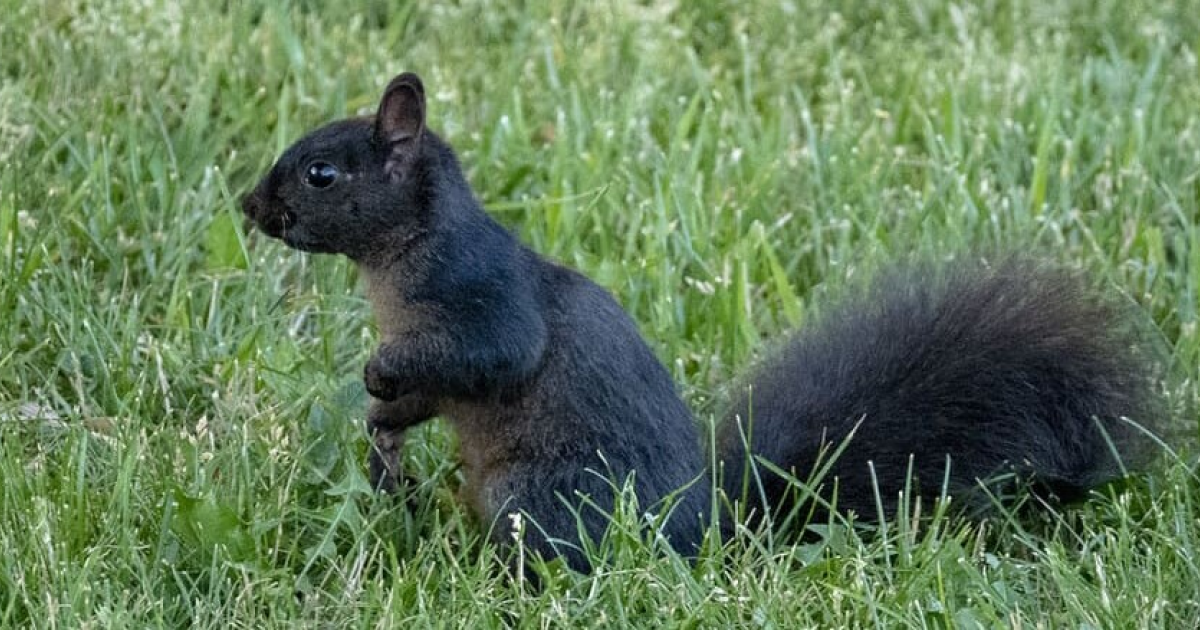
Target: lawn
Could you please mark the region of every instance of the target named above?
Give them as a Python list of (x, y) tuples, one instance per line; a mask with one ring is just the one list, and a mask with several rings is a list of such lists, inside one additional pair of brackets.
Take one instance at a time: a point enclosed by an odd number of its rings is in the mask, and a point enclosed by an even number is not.
[[(947, 627), (1190, 628), (1200, 616), (1200, 487), (1189, 442), (1200, 432), (1200, 2), (1131, 0), (858, 1), (365, 2), (354, 8), (314, 1), (0, 0), (0, 627), (420, 627), (424, 626)], [(632, 528), (637, 515), (620, 514), (603, 546), (609, 562), (587, 577), (548, 567), (540, 591), (508, 579), (477, 523), (458, 505), (454, 438), (440, 421), (413, 431), (405, 458), (421, 482), (407, 504), (373, 494), (366, 481), (361, 370), (375, 340), (374, 324), (351, 265), (341, 257), (303, 255), (245, 229), (237, 200), (290, 142), (319, 123), (372, 110), (387, 79), (403, 69), (419, 71), (429, 93), (429, 123), (456, 147), (480, 200), (532, 248), (589, 274), (629, 310), (702, 422), (717, 414), (734, 379), (777, 340), (857, 280), (898, 260), (1022, 249), (1089, 272), (1140, 310), (1169, 359), (1170, 442), (1153, 471), (1096, 491), (1088, 502), (1028, 519), (897, 521), (872, 534), (835, 527), (804, 543), (752, 531), (689, 562)]]

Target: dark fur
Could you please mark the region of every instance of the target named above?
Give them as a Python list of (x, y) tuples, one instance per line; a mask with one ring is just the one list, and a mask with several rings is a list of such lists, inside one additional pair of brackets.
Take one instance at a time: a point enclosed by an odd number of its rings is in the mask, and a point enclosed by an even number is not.
[[(345, 254), (359, 265), (379, 323), (381, 344), (365, 368), (364, 379), (374, 398), (367, 421), (375, 437), (371, 476), (384, 488), (396, 483), (402, 430), (438, 414), (448, 419), (460, 437), (469, 504), (493, 529), (496, 542), (510, 544), (509, 513), (528, 514), (526, 545), (543, 554), (563, 554), (574, 567), (586, 569), (572, 507), (585, 495), (600, 508), (581, 511), (586, 535), (596, 541), (603, 532), (614, 499), (610, 481), (631, 478), (643, 510), (683, 488), (664, 531), (678, 551), (692, 553), (704, 535), (710, 484), (697, 427), (662, 366), (640, 337), (634, 324), (609, 294), (581, 275), (538, 257), (486, 215), (474, 197), (450, 148), (424, 126), (424, 90), (416, 76), (405, 73), (389, 84), (375, 117), (337, 122), (314, 132), (288, 149), (244, 203), (245, 212), (266, 232), (302, 250)], [(791, 342), (754, 380), (753, 451), (787, 468), (807, 472), (824, 440), (837, 440), (862, 418), (864, 424), (837, 467), (841, 506), (864, 513), (873, 501), (864, 462), (873, 461), (889, 505), (914, 453), (923, 496), (937, 491), (946, 453), (953, 458), (951, 491), (968, 491), (977, 479), (1013, 467), (1064, 494), (1075, 494), (1119, 473), (1091, 418), (1095, 415), (1121, 448), (1136, 442), (1116, 416), (1146, 420), (1153, 400), (1142, 364), (1130, 355), (1131, 336), (1111, 324), (1121, 315), (1068, 275), (1010, 263), (993, 270), (974, 265), (937, 282), (914, 276), (895, 277)], [(731, 480), (744, 463), (736, 421), (720, 428), (719, 452)], [(323, 190), (303, 183), (313, 161), (331, 163), (342, 175)], [(767, 476), (768, 502), (779, 503), (784, 485)], [(745, 418), (751, 410), (744, 399), (732, 408)]]
[[(390, 143), (372, 119), (335, 122), (292, 146), (244, 204), (247, 213), (268, 233), (302, 249), (346, 254), (360, 264), (375, 308), (384, 341), (366, 366), (365, 381), (375, 400), (368, 419), (377, 442), (371, 468), (381, 486), (395, 483), (400, 430), (440, 413), (459, 433), (469, 503), (485, 522), (493, 522), (495, 541), (511, 543), (509, 513), (528, 513), (526, 545), (546, 555), (553, 555), (552, 540), (567, 542), (558, 548), (576, 568), (585, 568), (575, 518), (570, 512), (585, 494), (603, 512), (611, 512), (614, 494), (609, 481), (623, 482), (632, 474), (641, 505), (647, 509), (704, 474), (698, 433), (668, 374), (641, 339), (635, 325), (607, 292), (577, 273), (544, 260), (524, 247), (482, 211), (450, 150), (435, 134), (421, 128), (418, 142)], [(680, 550), (694, 550), (701, 538), (710, 482), (702, 478), (682, 494), (665, 532)], [(336, 164), (350, 177), (332, 189), (314, 190), (301, 183), (307, 164), (318, 159)], [(604, 513), (585, 508), (581, 514), (589, 534), (597, 541), (608, 521)], [(380, 113), (390, 109), (386, 95)], [(397, 161), (404, 166), (387, 174)]]
[[(889, 273), (806, 328), (756, 371), (719, 433), (720, 450), (727, 455), (726, 492), (741, 492), (742, 437), (749, 433), (754, 454), (793, 468), (799, 480), (808, 478), (824, 451), (826, 460), (855, 431), (823, 480), (827, 491), (837, 483), (837, 508), (875, 519), (876, 491), (889, 518), (907, 480), (915, 494), (931, 502), (948, 482), (947, 491), (976, 514), (1024, 484), (1063, 500), (1075, 500), (1092, 488), (1146, 462), (1150, 444), (1144, 433), (1121, 418), (1149, 425), (1164, 413), (1153, 392), (1151, 352), (1141, 344), (1127, 308), (1095, 292), (1079, 275), (1011, 257), (992, 266), (961, 261), (944, 269), (921, 267)], [(772, 502), (784, 497), (785, 480), (763, 472), (765, 495)]]

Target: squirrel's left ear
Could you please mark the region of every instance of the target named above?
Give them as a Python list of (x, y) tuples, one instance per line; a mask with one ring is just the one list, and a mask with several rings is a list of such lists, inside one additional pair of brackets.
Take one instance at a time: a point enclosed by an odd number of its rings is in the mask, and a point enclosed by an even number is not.
[(425, 92), (420, 78), (415, 73), (405, 72), (395, 77), (389, 84), (384, 93), (378, 108), (374, 130), (376, 141), (392, 147), (394, 151), (399, 143), (414, 142), (419, 141), (425, 125)]

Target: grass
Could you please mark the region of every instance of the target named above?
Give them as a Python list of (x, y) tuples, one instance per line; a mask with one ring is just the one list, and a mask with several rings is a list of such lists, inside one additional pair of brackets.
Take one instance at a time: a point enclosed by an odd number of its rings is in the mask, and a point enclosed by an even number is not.
[(631, 532), (637, 514), (620, 516), (606, 544), (613, 561), (593, 576), (552, 575), (539, 594), (503, 578), (475, 523), (456, 505), (452, 437), (438, 424), (417, 431), (406, 457), (424, 481), (410, 511), (373, 495), (366, 486), (361, 367), (373, 343), (372, 322), (345, 260), (302, 255), (243, 232), (236, 200), (292, 139), (319, 123), (372, 108), (382, 85), (402, 68), (420, 71), (429, 89), (431, 123), (457, 147), (481, 199), (531, 246), (587, 273), (620, 297), (703, 419), (720, 406), (722, 389), (762, 350), (855, 278), (900, 257), (1020, 248), (1091, 270), (1145, 311), (1175, 363), (1171, 396), (1182, 438), (1196, 437), (1200, 371), (1200, 6), (1195, 2), (1020, 0), (954, 4), (931, 0), (845, 2), (572, 2), (328, 3), (0, 0), (0, 511), (0, 627), (560, 626), (969, 627), (1189, 627), (1200, 615), (1200, 487), (1184, 453), (1130, 484), (1100, 490), (1088, 504), (1031, 522), (896, 524), (877, 537), (834, 528), (820, 541), (797, 546), (762, 533), (705, 553), (694, 566)]

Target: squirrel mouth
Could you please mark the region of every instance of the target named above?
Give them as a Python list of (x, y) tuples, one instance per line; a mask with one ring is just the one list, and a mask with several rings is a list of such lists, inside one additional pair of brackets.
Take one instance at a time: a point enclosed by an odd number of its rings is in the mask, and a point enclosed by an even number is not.
[(322, 241), (308, 237), (295, 229), (297, 218), (293, 212), (286, 210), (280, 213), (268, 215), (247, 212), (248, 218), (261, 231), (268, 236), (282, 241), (291, 248), (301, 251), (313, 253), (332, 253), (332, 249)]
[(252, 217), (251, 219), (264, 234), (280, 240), (293, 249), (313, 253), (329, 253), (333, 251), (330, 247), (320, 240), (304, 236), (295, 229), (296, 221), (295, 215), (287, 211), (277, 217)]
[(284, 229), (281, 234), (273, 235), (282, 240), (285, 244), (294, 249), (301, 251), (312, 253), (334, 253), (331, 247), (320, 241), (311, 239), (299, 238), (294, 231), (288, 231)]

